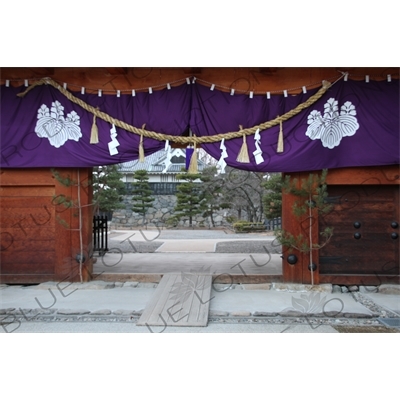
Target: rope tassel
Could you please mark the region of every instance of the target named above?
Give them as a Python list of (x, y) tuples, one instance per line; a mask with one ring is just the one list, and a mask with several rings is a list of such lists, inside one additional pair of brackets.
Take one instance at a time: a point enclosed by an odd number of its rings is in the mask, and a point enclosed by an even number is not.
[[(139, 162), (143, 163), (145, 160), (144, 148), (143, 143), (143, 134), (140, 135), (139, 150)], [(143, 130), (147, 124), (143, 124), (142, 127)]]
[(283, 153), (284, 149), (283, 134), (282, 120), (280, 120), (280, 129), (278, 137), (277, 153)]
[[(240, 151), (237, 157), (236, 161), (243, 163), (250, 163), (246, 138), (246, 136), (247, 135), (243, 134), (243, 143), (241, 147)], [(241, 124), (240, 126), (240, 130), (243, 130), (243, 128)]]
[(93, 121), (91, 131), (90, 144), (95, 144), (99, 143), (98, 134), (98, 128), (96, 124), (96, 116), (94, 113), (93, 117)]
[(193, 153), (191, 157), (189, 166), (188, 171), (188, 173), (193, 174), (197, 174), (198, 172), (198, 164), (196, 148), (196, 143), (194, 143), (194, 148)]

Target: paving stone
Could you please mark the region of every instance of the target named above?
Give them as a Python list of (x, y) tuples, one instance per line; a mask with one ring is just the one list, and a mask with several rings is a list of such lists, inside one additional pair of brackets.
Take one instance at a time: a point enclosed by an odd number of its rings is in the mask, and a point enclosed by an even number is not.
[(378, 287), (376, 286), (359, 286), (359, 292), (364, 293), (377, 293), (378, 291)]
[(300, 316), (307, 315), (299, 311), (293, 310), (290, 310), (286, 311), (282, 311), (278, 313), (280, 316), (289, 317), (296, 317)]
[(251, 316), (251, 312), (245, 311), (233, 311), (235, 312), (231, 312), (230, 315), (234, 317), (244, 317)]
[(19, 308), (15, 310), (14, 313), (17, 314), (30, 314), (32, 311), (32, 309), (23, 309)]
[(139, 282), (137, 286), (139, 288), (155, 288), (159, 285), (157, 283), (145, 282)]
[(271, 283), (262, 283), (258, 284), (242, 284), (244, 290), (270, 290), (272, 285)]
[(113, 313), (113, 314), (118, 315), (132, 315), (134, 311), (135, 310), (115, 310)]
[(109, 315), (111, 314), (111, 310), (107, 309), (100, 309), (102, 310), (98, 310), (90, 312), (91, 315)]
[(340, 293), (342, 292), (341, 287), (342, 286), (337, 285), (333, 285), (332, 292), (333, 293)]
[(3, 315), (13, 313), (15, 310), (15, 308), (7, 308), (5, 309), (0, 309), (0, 315)]
[(357, 292), (358, 290), (358, 286), (356, 285), (352, 285), (348, 287), (349, 292)]
[(91, 281), (93, 282), (76, 283), (72, 283), (69, 287), (68, 285), (68, 290), (79, 289), (90, 290), (94, 290), (111, 289), (115, 288), (115, 282), (95, 281)]
[(32, 310), (32, 314), (37, 315), (49, 315), (55, 313), (55, 309), (47, 309), (37, 308)]
[(81, 309), (60, 309), (62, 310), (57, 310), (57, 314), (66, 315), (80, 315), (89, 314), (90, 312), (89, 310)]
[(209, 312), (210, 317), (211, 316), (228, 316), (229, 314), (229, 313), (225, 311), (211, 310)]
[(225, 284), (213, 283), (211, 288), (217, 292), (223, 292), (232, 289), (234, 289), (234, 284)]
[(295, 284), (277, 283), (273, 283), (271, 287), (271, 290), (291, 292), (322, 292), (331, 293), (332, 291), (332, 284), (309, 285), (305, 284)]
[[(53, 289), (57, 289), (57, 286), (58, 282), (54, 282), (50, 281), (48, 282), (41, 283), (34, 288), (41, 290)], [(59, 284), (59, 286), (61, 289), (65, 286), (63, 286), (64, 282)]]
[(341, 312), (337, 311), (323, 311), (325, 312), (314, 313), (309, 315), (311, 316), (319, 318), (340, 318), (344, 316), (345, 315)]
[(344, 313), (343, 316), (345, 318), (369, 318), (371, 317), (371, 313), (363, 313), (347, 312), (348, 313)]
[(379, 286), (379, 288), (378, 292), (384, 294), (396, 294), (400, 295), (400, 285), (388, 284), (383, 284)]
[(259, 311), (255, 311), (257, 312), (253, 312), (253, 316), (257, 316), (274, 317), (278, 315), (278, 313), (276, 312), (271, 312)]
[(124, 289), (126, 287), (129, 287), (134, 288), (138, 286), (139, 282), (133, 281), (129, 282), (124, 282), (123, 285)]

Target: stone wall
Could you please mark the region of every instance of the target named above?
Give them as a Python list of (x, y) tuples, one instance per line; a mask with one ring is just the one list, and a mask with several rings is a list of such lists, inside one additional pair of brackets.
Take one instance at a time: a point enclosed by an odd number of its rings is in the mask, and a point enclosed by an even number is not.
[[(161, 195), (155, 196), (155, 200), (153, 203), (153, 207), (148, 210), (146, 216), (146, 220), (147, 224), (159, 226), (165, 225), (168, 219), (173, 216), (174, 212), (173, 211), (176, 204), (176, 196), (172, 195)], [(132, 205), (131, 196), (124, 196), (124, 202), (127, 208), (114, 211), (112, 220), (112, 224), (118, 227), (132, 227), (143, 226), (143, 220), (142, 216), (132, 211)], [(226, 216), (235, 214), (227, 210), (219, 210), (213, 214), (215, 226), (222, 226), (227, 224)], [(205, 218), (200, 215), (193, 217), (192, 225), (196, 227), (211, 227), (211, 222), (209, 217)], [(181, 220), (178, 225), (184, 227), (189, 225), (189, 220), (187, 218)]]

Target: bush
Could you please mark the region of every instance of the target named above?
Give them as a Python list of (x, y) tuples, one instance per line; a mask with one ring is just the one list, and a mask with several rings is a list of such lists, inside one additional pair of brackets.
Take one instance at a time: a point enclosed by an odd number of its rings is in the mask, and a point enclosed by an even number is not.
[(231, 224), (235, 222), (237, 222), (237, 217), (230, 215), (226, 217), (226, 221)]
[(238, 221), (233, 224), (234, 231), (239, 233), (246, 232), (264, 231), (266, 230), (265, 225), (263, 222), (254, 222), (242, 221)]
[(179, 217), (175, 216), (171, 216), (166, 220), (166, 224), (168, 228), (173, 228), (178, 226), (180, 219)]

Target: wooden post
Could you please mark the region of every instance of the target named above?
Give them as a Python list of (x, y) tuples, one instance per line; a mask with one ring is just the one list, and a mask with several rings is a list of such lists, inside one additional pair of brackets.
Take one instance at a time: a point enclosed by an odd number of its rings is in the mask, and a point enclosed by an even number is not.
[[(298, 199), (296, 195), (283, 193), (282, 200), (282, 229), (290, 233), (295, 237), (301, 234), (308, 239), (310, 236), (310, 228), (311, 230), (311, 243), (319, 243), (318, 220), (318, 214), (317, 210), (313, 209), (310, 217), (306, 215), (300, 217), (296, 217), (293, 212), (293, 206)], [(308, 268), (310, 264), (310, 253), (303, 253), (296, 249), (290, 249), (283, 247), (283, 278), (284, 282), (312, 284), (311, 272)], [(312, 250), (312, 260), (317, 266), (317, 270), (313, 272), (313, 284), (319, 284), (318, 259), (318, 250)], [(297, 188), (300, 189), (302, 179), (307, 179), (309, 173), (301, 172), (300, 173), (284, 174), (284, 177), (289, 174), (292, 181), (297, 178)], [(288, 255), (295, 255), (298, 261), (293, 265), (288, 262)]]
[[(0, 190), (1, 211), (0, 216), (0, 260), (1, 264), (0, 279), (1, 283), (37, 283), (49, 281), (80, 281), (81, 276), (83, 281), (91, 280), (92, 268), (91, 250), (92, 244), (92, 188), (91, 184), (92, 168), (73, 169), (69, 168), (57, 169), (61, 176), (65, 177), (69, 176), (72, 182), (80, 182), (80, 212), (68, 199), (76, 203), (78, 191), (76, 184), (65, 186), (57, 179), (49, 168), (34, 168), (25, 170), (15, 169), (0, 170), (1, 181)], [(80, 254), (81, 246), (85, 260), (80, 271), (76, 256)]]

